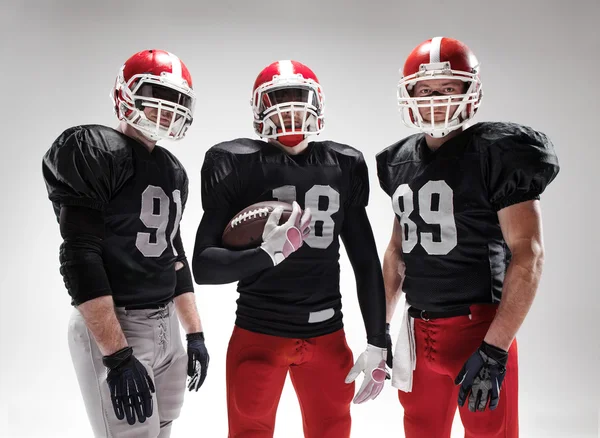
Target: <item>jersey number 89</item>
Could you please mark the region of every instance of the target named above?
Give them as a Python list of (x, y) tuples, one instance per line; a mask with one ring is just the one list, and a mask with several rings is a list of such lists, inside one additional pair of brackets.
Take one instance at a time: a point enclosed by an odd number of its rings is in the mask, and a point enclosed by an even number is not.
[[(399, 218), (403, 233), (402, 247), (403, 253), (410, 253), (418, 243), (420, 238), (420, 244), (429, 255), (447, 255), (457, 244), (457, 232), (453, 210), (453, 191), (443, 179), (436, 181), (429, 181), (418, 190), (418, 204), (419, 214), (425, 223), (440, 226), (440, 240), (435, 241), (431, 232), (419, 232), (416, 223), (409, 218), (410, 214), (414, 211), (414, 198), (412, 189), (406, 184), (400, 185), (393, 194), (392, 201), (394, 211)], [(434, 197), (438, 198), (438, 208), (433, 210), (432, 206)]]

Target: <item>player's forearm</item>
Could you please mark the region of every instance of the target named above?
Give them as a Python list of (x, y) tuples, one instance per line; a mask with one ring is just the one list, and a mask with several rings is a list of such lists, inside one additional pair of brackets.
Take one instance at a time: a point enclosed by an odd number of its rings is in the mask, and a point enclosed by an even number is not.
[(87, 327), (92, 334), (99, 348), (103, 355), (109, 355), (119, 350), (128, 346), (128, 344), (115, 313), (113, 300), (112, 296), (104, 296), (81, 303), (77, 308), (83, 317)]
[[(367, 342), (372, 345), (383, 348), (385, 348), (385, 297), (383, 291), (383, 284), (380, 274), (366, 273), (359, 272), (354, 273), (357, 277), (357, 287), (358, 299), (367, 335)], [(371, 268), (380, 271), (380, 266)]]
[(385, 295), (381, 267), (376, 245), (368, 217), (364, 207), (353, 207), (347, 210), (341, 233), (342, 239), (355, 274), (357, 289), (358, 300), (366, 330), (368, 343), (381, 348), (385, 348)]
[(381, 272), (381, 268), (377, 257), (370, 262), (364, 260), (360, 263), (353, 263), (354, 271), (356, 279), (358, 300), (366, 331), (368, 344), (383, 348), (385, 347), (385, 296)]
[(386, 322), (390, 324), (402, 292), (401, 287), (403, 279), (404, 269), (404, 265), (400, 253), (401, 249), (390, 246), (388, 246), (384, 255), (383, 264), (383, 276), (385, 288), (386, 302)]
[(505, 277), (502, 297), (497, 314), (492, 323), (485, 337), (485, 342), (503, 349), (508, 350), (532, 305), (542, 273), (543, 259), (543, 248), (540, 243), (527, 241), (512, 250), (512, 258)]
[(269, 255), (260, 248), (256, 248), (240, 251), (234, 251), (217, 247), (207, 247), (194, 254), (192, 265), (195, 282), (201, 284), (224, 284), (238, 281), (256, 274), (268, 268), (273, 267), (273, 262)]
[(174, 301), (176, 308), (178, 317), (182, 326), (187, 334), (192, 333), (202, 332), (203, 330), (199, 314), (196, 305), (195, 294), (192, 292), (188, 292), (175, 297)]

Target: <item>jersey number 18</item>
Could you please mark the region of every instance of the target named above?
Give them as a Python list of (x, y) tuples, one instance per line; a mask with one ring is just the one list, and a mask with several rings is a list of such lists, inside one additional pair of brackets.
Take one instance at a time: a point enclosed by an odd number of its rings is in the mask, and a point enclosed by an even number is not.
[[(305, 208), (310, 208), (312, 214), (311, 229), (310, 233), (304, 240), (311, 248), (320, 249), (326, 249), (333, 242), (335, 223), (331, 216), (339, 211), (340, 203), (340, 196), (338, 192), (328, 185), (315, 185), (305, 193)], [(273, 197), (281, 202), (286, 202), (291, 203), (296, 200), (296, 187), (291, 185), (286, 185), (273, 190)], [(319, 210), (320, 198), (327, 198), (326, 209)]]

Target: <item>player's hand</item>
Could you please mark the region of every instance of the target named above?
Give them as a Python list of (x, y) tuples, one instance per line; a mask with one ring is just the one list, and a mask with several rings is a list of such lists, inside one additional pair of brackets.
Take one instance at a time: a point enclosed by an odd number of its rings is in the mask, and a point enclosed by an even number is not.
[(387, 373), (385, 368), (387, 351), (386, 348), (381, 348), (368, 344), (366, 349), (358, 358), (345, 380), (346, 383), (354, 382), (361, 373), (365, 374), (363, 382), (353, 401), (356, 405), (377, 397), (383, 388)]
[(386, 341), (387, 357), (386, 362), (387, 366), (391, 369), (393, 368), (393, 352), (392, 354), (393, 347), (390, 332), (390, 324), (386, 322)]
[(462, 368), (455, 380), (455, 385), (461, 385), (459, 390), (458, 401), (459, 406), (463, 406), (468, 397), (468, 407), (471, 412), (480, 411), (484, 411), (489, 400), (489, 409), (493, 410), (498, 406), (501, 385), (505, 376), (508, 352), (484, 342), (479, 348), (467, 361)]
[(280, 263), (286, 258), (301, 247), (304, 239), (310, 230), (311, 216), (310, 208), (305, 209), (303, 213), (298, 203), (294, 201), (292, 212), (288, 220), (283, 225), (278, 225), (283, 211), (281, 208), (277, 208), (272, 211), (264, 227), (262, 238), (263, 242), (261, 248), (270, 256), (275, 266)]
[(188, 363), (187, 374), (189, 376), (188, 383), (188, 387), (189, 391), (195, 390), (197, 392), (202, 385), (206, 377), (210, 358), (204, 342), (204, 336), (202, 332), (186, 334), (187, 344)]
[(130, 425), (135, 424), (137, 418), (138, 422), (142, 423), (153, 414), (153, 404), (152, 393), (156, 392), (153, 382), (146, 369), (135, 357), (131, 347), (126, 347), (110, 355), (103, 357), (103, 364), (108, 368), (107, 381), (110, 389), (111, 399), (116, 417), (120, 420), (126, 418)]

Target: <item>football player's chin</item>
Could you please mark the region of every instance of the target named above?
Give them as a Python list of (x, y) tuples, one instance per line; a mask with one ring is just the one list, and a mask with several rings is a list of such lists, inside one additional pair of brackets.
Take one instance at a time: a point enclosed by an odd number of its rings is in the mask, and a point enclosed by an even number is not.
[[(164, 128), (168, 128), (171, 124), (171, 118), (172, 117), (169, 116), (165, 117), (161, 117), (159, 124), (160, 126)], [(149, 121), (153, 122), (151, 123), (156, 123), (156, 116), (154, 115), (148, 115), (147, 117)], [(178, 119), (177, 117), (176, 120)]]
[[(292, 127), (291, 123), (289, 124), (284, 124), (286, 132), (287, 131), (292, 131), (292, 129), (296, 129), (294, 130), (297, 131), (301, 129), (303, 125), (299, 124), (295, 125), (295, 128)], [(277, 129), (282, 130), (281, 125), (277, 124)]]
[[(167, 119), (161, 119), (159, 123), (159, 124), (161, 127), (166, 129), (170, 127), (171, 123), (171, 119), (165, 120)], [(154, 123), (156, 123), (156, 122), (155, 118), (153, 121), (152, 119), (150, 120)]]
[[(435, 114), (433, 120), (434, 118), (434, 123), (438, 124), (439, 123), (444, 123), (446, 119), (446, 114), (444, 113), (442, 114)], [(427, 116), (423, 116), (423, 119), (425, 123), (431, 123), (431, 117)]]

